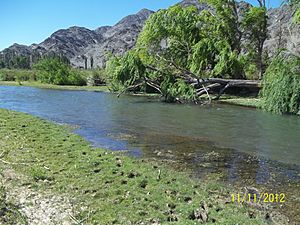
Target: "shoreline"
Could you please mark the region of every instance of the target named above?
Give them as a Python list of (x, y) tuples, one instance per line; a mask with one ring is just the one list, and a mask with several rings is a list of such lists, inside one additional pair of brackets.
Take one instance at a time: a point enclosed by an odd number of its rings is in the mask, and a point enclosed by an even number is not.
[(109, 92), (107, 86), (76, 86), (60, 85), (44, 84), (44, 83), (28, 81), (21, 81), (21, 85), (18, 82), (14, 81), (0, 81), (0, 85), (2, 86), (22, 86), (39, 88), (48, 89), (61, 90), (80, 91), (85, 91), (104, 92)]
[[(31, 82), (25, 81), (21, 82), (22, 85), (15, 81), (0, 81), (0, 85), (5, 86), (25, 86), (39, 88), (51, 89), (58, 90), (62, 90), (83, 91), (106, 92), (110, 92), (107, 86), (67, 86), (57, 85), (45, 84), (38, 82)], [(221, 99), (216, 101), (216, 103), (232, 105), (240, 106), (259, 109), (260, 107), (261, 100), (258, 98), (239, 97), (235, 96), (222, 96)], [(147, 97), (158, 97), (160, 96), (156, 94), (138, 93), (136, 94), (129, 94), (130, 96)]]
[[(20, 183), (12, 179), (5, 184), (7, 190), (18, 190), (20, 184), (24, 188), (34, 189), (35, 193), (50, 193), (54, 196), (68, 196), (73, 208), (75, 220), (80, 221), (84, 220), (87, 224), (100, 222), (107, 223), (120, 223), (130, 221), (134, 223), (142, 222), (159, 224), (170, 222), (175, 222), (188, 224), (198, 222), (213, 222), (225, 224), (247, 223), (256, 224), (267, 224), (266, 211), (253, 207), (231, 202), (228, 193), (233, 191), (214, 180), (208, 181), (191, 179), (188, 174), (184, 172), (175, 171), (171, 168), (163, 165), (158, 161), (148, 161), (134, 159), (121, 153), (108, 150), (92, 148), (89, 143), (78, 135), (71, 133), (70, 128), (52, 123), (23, 113), (0, 109), (0, 121), (1, 129), (0, 136), (4, 143), (0, 143), (4, 148), (0, 159), (8, 163), (1, 166), (2, 171), (12, 170), (17, 174), (21, 174), (23, 178)], [(24, 208), (19, 210), (24, 213)], [(18, 197), (19, 193), (13, 193)], [(40, 198), (46, 195), (41, 194)]]

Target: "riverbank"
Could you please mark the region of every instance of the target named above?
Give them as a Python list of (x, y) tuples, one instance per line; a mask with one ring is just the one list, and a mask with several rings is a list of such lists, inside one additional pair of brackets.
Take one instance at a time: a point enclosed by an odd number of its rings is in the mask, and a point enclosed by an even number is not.
[[(71, 221), (75, 223), (94, 224), (127, 224), (131, 223), (138, 224), (163, 224), (169, 222), (177, 222), (177, 224), (213, 223), (220, 224), (270, 224), (270, 216), (266, 216), (267, 212), (258, 210), (242, 204), (231, 202), (230, 193), (236, 191), (227, 188), (217, 181), (205, 181), (190, 179), (187, 173), (175, 171), (167, 166), (162, 166), (160, 161), (136, 160), (126, 156), (121, 152), (113, 152), (108, 150), (92, 148), (88, 143), (79, 136), (72, 133), (70, 127), (53, 124), (26, 114), (0, 109), (0, 135), (2, 180), (6, 190), (21, 190), (6, 197), (20, 206), (19, 210), (30, 223), (32, 215), (36, 221), (40, 217), (34, 213), (37, 208), (54, 209), (52, 213), (47, 210), (46, 215), (56, 215), (55, 209), (69, 213), (62, 218), (66, 222)], [(20, 196), (24, 196), (25, 191), (28, 199), (35, 199), (36, 201), (23, 201), (20, 205)], [(53, 218), (54, 222), (49, 220), (49, 225), (58, 222)], [(65, 203), (59, 207), (59, 202)], [(42, 210), (36, 210), (37, 214)]]
[[(88, 91), (103, 92), (109, 92), (109, 90), (107, 86), (61, 86), (57, 85), (45, 84), (39, 82), (27, 81), (22, 81), (21, 84), (19, 82), (13, 81), (0, 81), (0, 85), (5, 86), (28, 86), (32, 87), (49, 89), (66, 90)], [(261, 103), (261, 99), (252, 97), (254, 98), (241, 97), (231, 96), (226, 95), (219, 98), (221, 99), (217, 101), (218, 103), (235, 105), (249, 107), (255, 108), (259, 108)], [(157, 94), (152, 94), (138, 93), (136, 94), (129, 94), (132, 95), (136, 96), (155, 97), (159, 97), (159, 95)]]
[(109, 92), (109, 89), (106, 87), (108, 86), (75, 86), (61, 85), (57, 85), (47, 84), (35, 81), (23, 81), (19, 82), (13, 81), (0, 81), (0, 85), (5, 86), (26, 86), (40, 88), (48, 89), (63, 90), (85, 91), (106, 92)]
[(217, 102), (219, 103), (226, 104), (242, 106), (247, 107), (256, 108), (260, 108), (262, 103), (262, 100), (258, 98), (252, 97), (245, 97), (227, 96), (222, 96)]

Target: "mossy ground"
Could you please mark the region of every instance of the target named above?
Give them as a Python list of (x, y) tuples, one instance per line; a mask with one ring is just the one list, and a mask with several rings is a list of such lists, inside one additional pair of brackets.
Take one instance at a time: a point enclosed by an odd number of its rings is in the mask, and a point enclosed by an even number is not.
[(50, 191), (54, 193), (67, 195), (76, 202), (77, 208), (76, 220), (86, 224), (164, 224), (170, 222), (177, 224), (194, 224), (202, 222), (209, 224), (267, 224), (262, 212), (244, 205), (230, 202), (230, 190), (215, 181), (207, 182), (191, 179), (188, 175), (181, 172), (177, 172), (156, 161), (149, 161), (135, 160), (119, 152), (113, 152), (108, 150), (93, 148), (81, 137), (70, 132), (70, 128), (45, 121), (26, 114), (0, 109), (0, 136), (1, 162), (0, 167), (4, 169), (9, 167), (15, 171), (28, 177), (25, 185), (29, 185), (37, 191)]

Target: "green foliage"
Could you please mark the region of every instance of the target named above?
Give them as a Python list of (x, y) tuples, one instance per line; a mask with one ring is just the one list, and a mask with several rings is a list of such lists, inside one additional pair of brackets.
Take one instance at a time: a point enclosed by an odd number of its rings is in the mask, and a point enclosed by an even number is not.
[(300, 8), (296, 11), (295, 15), (294, 19), (295, 17), (295, 22), (298, 23), (300, 22)]
[(245, 15), (241, 23), (245, 37), (246, 43), (246, 47), (248, 54), (248, 61), (252, 64), (256, 64), (259, 71), (259, 78), (263, 78), (262, 77), (264, 70), (264, 62), (263, 51), (264, 43), (267, 38), (267, 11), (266, 7), (252, 7)]
[(297, 7), (296, 11), (294, 15), (294, 20), (296, 23), (300, 23), (300, 1), (298, 0), (297, 0), (296, 7)]
[(19, 69), (30, 69), (30, 62), (29, 57), (21, 56), (17, 56), (12, 59), (10, 67), (12, 68)]
[(0, 81), (35, 81), (36, 79), (36, 71), (34, 70), (29, 70), (11, 69), (0, 69)]
[(245, 71), (245, 75), (246, 79), (251, 80), (257, 80), (259, 79), (259, 75), (257, 65), (253, 63), (249, 63), (249, 60), (247, 64), (247, 62), (245, 62), (245, 68), (244, 66)]
[(239, 56), (236, 51), (232, 51), (225, 47), (219, 52), (218, 56), (218, 60), (215, 66), (213, 71), (213, 75), (216, 77), (229, 78), (229, 79), (236, 78), (244, 78), (244, 74), (242, 62)]
[(173, 102), (177, 100), (175, 99), (194, 100), (195, 98), (195, 91), (192, 87), (188, 85), (183, 81), (179, 79), (178, 79), (174, 81), (172, 76), (166, 76), (164, 80), (161, 84), (161, 87), (162, 93), (165, 99), (165, 101), (169, 102)]
[(105, 69), (101, 69), (97, 68), (98, 69), (82, 70), (81, 72), (83, 77), (88, 81), (88, 85), (93, 86), (97, 86), (106, 84), (107, 76)]
[(25, 56), (17, 55), (18, 56), (12, 55), (6, 55), (4, 59), (3, 55), (1, 60), (0, 58), (0, 70), (1, 68), (16, 69), (30, 69), (30, 60), (29, 56)]
[(228, 43), (230, 46), (232, 51), (237, 51), (239, 54), (240, 50), (240, 43), (242, 35), (241, 31), (239, 29), (239, 21), (237, 11), (237, 4), (235, 0), (200, 0), (200, 2), (205, 2), (215, 10), (214, 15), (206, 12), (206, 16), (209, 16), (211, 21), (214, 23), (207, 23), (206, 26), (210, 26), (209, 31), (213, 34), (218, 36), (206, 36), (209, 37), (218, 38), (218, 39)]
[(279, 114), (283, 114), (287, 113), (296, 114), (300, 111), (300, 72), (299, 68), (300, 64), (300, 59), (295, 57), (290, 59), (285, 59), (281, 57), (276, 57), (272, 62), (266, 72), (264, 77), (263, 86), (261, 93), (263, 100), (263, 106), (262, 106), (264, 110)]
[[(200, 15), (195, 7), (182, 8), (178, 5), (165, 10), (161, 10), (157, 13), (153, 14), (147, 22), (138, 40), (138, 48), (142, 49), (141, 54), (141, 58), (145, 64), (154, 64), (163, 70), (173, 74), (177, 72), (191, 71), (198, 78), (211, 76), (227, 78), (244, 78), (243, 68), (239, 54), (240, 50), (240, 41), (241, 35), (238, 29), (238, 21), (235, 14), (236, 6), (234, 1), (212, 1), (207, 1), (209, 5), (215, 8), (216, 12), (214, 16), (209, 12), (204, 10)], [(165, 46), (162, 47), (163, 42)]]
[(44, 58), (34, 65), (34, 67), (38, 72), (38, 80), (44, 83), (59, 85), (74, 85), (81, 86), (86, 85), (86, 81), (78, 70), (71, 69), (71, 67), (67, 64), (58, 58)]
[(137, 52), (133, 50), (134, 51), (129, 51), (122, 57), (110, 57), (112, 58), (108, 61), (107, 68), (107, 73), (110, 76), (109, 81), (112, 90), (116, 91), (135, 85), (143, 79), (144, 77), (145, 72), (146, 68), (142, 62)]
[[(244, 22), (239, 20), (237, 3), (233, 0), (206, 0), (209, 6), (214, 8), (214, 13), (204, 9), (200, 14), (196, 7), (183, 7), (178, 4), (167, 9), (158, 11), (150, 16), (138, 38), (136, 49), (132, 50), (123, 57), (112, 57), (107, 66), (107, 71), (110, 76), (109, 82), (112, 90), (117, 91), (142, 83), (142, 87), (148, 91), (150, 86), (155, 87), (166, 99), (170, 100), (174, 99), (191, 100), (197, 98), (194, 88), (189, 86), (189, 81), (201, 78), (214, 77), (234, 79), (241, 79), (245, 78), (245, 72), (250, 73), (252, 77), (255, 77), (255, 69), (259, 70), (262, 66), (257, 62), (261, 62), (263, 38), (265, 34), (264, 26), (266, 9), (263, 7), (257, 7), (249, 11)], [(249, 37), (247, 53), (248, 61), (242, 52), (241, 42), (243, 35), (241, 28), (241, 23), (243, 23), (244, 29)], [(255, 20), (255, 16), (262, 17)], [(257, 57), (254, 53), (260, 52)]]

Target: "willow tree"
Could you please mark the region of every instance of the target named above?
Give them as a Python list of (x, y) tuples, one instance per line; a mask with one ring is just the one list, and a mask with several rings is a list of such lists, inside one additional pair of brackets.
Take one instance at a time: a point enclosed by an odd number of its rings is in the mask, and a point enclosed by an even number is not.
[(124, 91), (129, 88), (135, 89), (134, 88), (134, 86), (138, 87), (139, 85), (135, 83), (137, 82), (141, 83), (142, 86), (141, 80), (144, 80), (145, 74), (145, 67), (141, 61), (136, 51), (132, 50), (133, 51), (129, 51), (122, 57), (115, 57), (117, 56), (111, 57), (111, 58), (108, 62), (106, 67), (107, 71), (110, 75), (109, 84), (110, 82), (110, 88), (114, 91), (119, 91), (123, 89), (123, 91)]
[[(236, 2), (232, 0), (206, 0), (213, 10), (203, 10), (200, 14), (196, 7), (188, 7), (184, 8), (179, 5), (174, 6), (164, 10), (160, 10), (151, 16), (146, 22), (137, 42), (136, 48), (122, 58), (114, 58), (110, 64), (114, 66), (112, 80), (117, 79), (119, 85), (123, 86), (122, 90), (130, 89), (142, 83), (147, 86), (151, 86), (169, 100), (183, 99), (186, 100), (196, 100), (204, 94), (208, 96), (210, 91), (220, 90), (220, 94), (227, 88), (244, 82), (224, 79), (244, 79), (243, 63), (241, 51), (241, 43), (242, 35), (240, 29), (240, 19), (238, 14)], [(137, 67), (129, 63), (138, 63), (145, 68), (142, 74), (136, 71)], [(137, 60), (133, 60), (128, 56), (133, 56)], [(128, 65), (134, 69), (128, 71)], [(128, 73), (126, 76), (124, 73), (125, 68)]]

